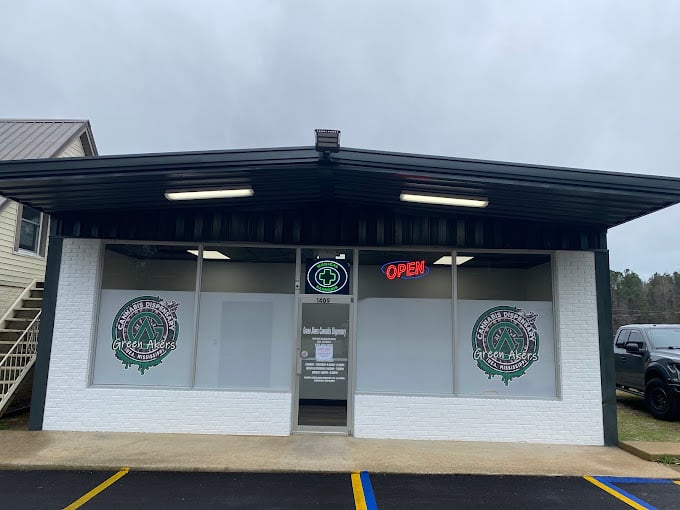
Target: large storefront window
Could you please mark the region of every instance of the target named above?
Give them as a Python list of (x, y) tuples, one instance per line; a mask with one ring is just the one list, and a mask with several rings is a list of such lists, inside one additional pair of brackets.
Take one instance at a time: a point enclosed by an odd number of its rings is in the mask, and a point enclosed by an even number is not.
[(452, 355), (452, 279), (450, 266), (437, 263), (445, 253), (415, 252), (361, 251), (359, 257), (357, 344), (357, 390), (367, 392), (420, 393), (451, 394), (453, 390)]
[(457, 272), (457, 329), (455, 359), (456, 392), (465, 395), (527, 397), (553, 397), (557, 396), (556, 379), (551, 256), (545, 254), (458, 253), (456, 258)]
[(272, 249), (206, 246), (203, 253), (195, 385), (202, 388), (289, 390), (291, 383), (292, 358), (294, 349), (295, 263), (295, 249)]
[[(96, 385), (117, 385), (282, 390), (290, 390), (294, 339), (295, 250), (208, 246), (204, 247), (200, 264), (201, 251), (198, 246), (111, 244), (105, 247), (98, 325), (92, 381)], [(197, 300), (196, 287), (200, 271), (200, 292)], [(198, 307), (198, 322), (194, 313)]]
[(188, 252), (193, 248), (162, 245), (112, 245), (105, 248), (93, 375), (92, 384), (107, 385), (190, 387), (192, 379), (194, 344), (195, 293), (197, 264), (196, 256)]
[[(291, 391), (294, 366), (300, 375), (299, 400), (344, 400), (351, 382), (359, 392), (534, 398), (558, 397), (551, 254), (540, 254), (361, 250), (356, 261), (351, 250), (298, 249), (299, 271), (296, 275), (296, 248), (111, 244), (105, 246), (92, 384), (215, 389)], [(315, 338), (310, 346), (299, 335), (309, 321), (347, 329), (343, 342)], [(341, 306), (350, 319), (347, 326), (305, 315), (315, 305)], [(335, 376), (316, 374), (331, 362), (345, 368)], [(330, 384), (320, 387), (320, 381), (340, 381), (337, 399)], [(296, 296), (303, 296), (302, 311), (296, 316)], [(357, 264), (358, 279), (349, 278)], [(298, 339), (299, 358), (293, 363)], [(348, 372), (350, 357), (357, 361)], [(356, 341), (350, 333), (356, 327)]]

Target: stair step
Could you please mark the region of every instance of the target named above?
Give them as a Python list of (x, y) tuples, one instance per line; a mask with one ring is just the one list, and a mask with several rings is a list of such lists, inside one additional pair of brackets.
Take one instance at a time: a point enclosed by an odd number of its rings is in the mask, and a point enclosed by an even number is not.
[[(19, 325), (23, 324), (26, 325), (30, 324), (31, 321), (32, 323), (33, 318), (19, 317), (14, 317), (6, 319), (6, 322), (13, 322)], [(14, 328), (7, 328), (10, 329), (16, 329)]]
[(42, 289), (31, 289), (30, 292), (30, 297), (33, 298), (38, 298), (42, 299), (43, 298), (44, 290)]
[(14, 340), (14, 341), (18, 340), (21, 335), (24, 331), (24, 330), (7, 329), (4, 329), (0, 330), (0, 340)]
[(35, 284), (35, 288), (38, 289), (44, 289), (44, 281), (37, 281)]
[(15, 313), (13, 318), (26, 318), (32, 320), (37, 314), (41, 310), (38, 308), (25, 308), (15, 308), (14, 311)]

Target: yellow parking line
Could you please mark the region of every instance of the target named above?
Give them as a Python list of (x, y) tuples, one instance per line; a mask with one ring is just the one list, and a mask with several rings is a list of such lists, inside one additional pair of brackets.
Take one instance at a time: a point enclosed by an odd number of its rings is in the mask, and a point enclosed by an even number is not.
[(680, 485), (680, 480), (674, 480), (673, 483), (676, 484)]
[(583, 476), (586, 480), (613, 496), (637, 510), (648, 510), (648, 507), (643, 506), (634, 501), (622, 494), (614, 490), (608, 486), (589, 476)]
[(351, 478), (354, 496), (355, 506), (356, 510), (367, 510), (367, 506), (365, 500), (362, 484), (359, 472), (355, 472), (351, 474)]
[(96, 487), (88, 492), (62, 510), (74, 510), (80, 507), (124, 476), (129, 473), (129, 468), (124, 468)]

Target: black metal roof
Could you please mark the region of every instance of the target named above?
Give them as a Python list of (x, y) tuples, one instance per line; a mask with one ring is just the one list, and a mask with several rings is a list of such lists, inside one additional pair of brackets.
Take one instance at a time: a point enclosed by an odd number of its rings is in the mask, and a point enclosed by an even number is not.
[[(132, 155), (14, 161), (0, 161), (0, 194), (52, 214), (81, 212), (218, 207), (255, 211), (284, 210), (332, 203), (354, 206), (375, 206), (414, 213), (461, 214), (483, 218), (594, 226), (608, 228), (680, 202), (680, 179), (675, 178), (443, 157), (343, 148), (327, 163), (313, 147), (283, 148)], [(402, 203), (399, 198), (402, 191), (487, 197), (490, 205), (483, 209), (474, 209)], [(255, 196), (237, 199), (170, 202), (163, 196), (167, 190), (193, 190), (251, 186)]]

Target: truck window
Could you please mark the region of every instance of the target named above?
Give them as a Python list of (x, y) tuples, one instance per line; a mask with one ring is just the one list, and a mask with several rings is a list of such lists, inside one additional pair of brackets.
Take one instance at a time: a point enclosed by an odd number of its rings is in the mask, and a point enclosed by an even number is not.
[(680, 327), (676, 328), (658, 328), (649, 330), (649, 335), (653, 345), (657, 348), (680, 348)]
[(636, 342), (640, 342), (644, 347), (645, 343), (645, 342), (643, 337), (639, 330), (632, 330), (628, 339), (626, 343)]
[(615, 345), (618, 347), (623, 347), (628, 339), (628, 338), (630, 334), (630, 330), (625, 329), (627, 330), (620, 330), (618, 335), (616, 341)]

